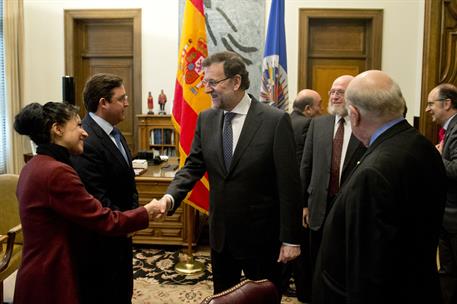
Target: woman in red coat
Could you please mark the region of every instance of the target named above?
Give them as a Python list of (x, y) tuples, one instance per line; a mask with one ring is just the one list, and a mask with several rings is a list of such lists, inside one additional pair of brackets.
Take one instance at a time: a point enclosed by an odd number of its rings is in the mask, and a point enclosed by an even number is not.
[(17, 275), (14, 299), (14, 304), (45, 303), (64, 303), (68, 304), (79, 303), (77, 281), (77, 263), (86, 249), (84, 240), (91, 232), (104, 233), (110, 235), (123, 235), (148, 227), (148, 218), (158, 218), (162, 212), (150, 202), (146, 206), (124, 212), (112, 211), (108, 208), (103, 208), (99, 201), (87, 192), (79, 177), (71, 165), (69, 154), (81, 154), (83, 150), (83, 141), (88, 134), (82, 129), (77, 107), (63, 103), (48, 102), (43, 106), (37, 103), (28, 104), (16, 117), (14, 127), (18, 133), (29, 136), (37, 145), (37, 155), (28, 162), (20, 174), (17, 190), (24, 241), (22, 263)]

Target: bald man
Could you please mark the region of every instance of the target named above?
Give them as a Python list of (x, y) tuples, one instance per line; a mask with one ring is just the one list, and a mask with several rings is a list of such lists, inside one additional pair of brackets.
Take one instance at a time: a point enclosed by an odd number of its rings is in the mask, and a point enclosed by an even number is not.
[[(309, 255), (309, 231), (303, 228), (301, 241), (300, 239), (301, 249), (301, 255), (295, 260), (283, 265), (281, 286), (283, 294), (287, 296), (296, 296), (302, 303), (310, 302), (311, 294), (312, 273)], [(314, 90), (304, 89), (298, 93), (293, 103), (293, 110), (290, 115), (295, 139), (297, 160), (300, 165), (307, 132), (312, 118), (321, 115), (321, 104), (322, 100), (320, 94)], [(290, 286), (290, 279), (293, 274), (295, 285), (295, 292)]]
[(328, 111), (331, 115), (316, 117), (311, 122), (307, 134), (301, 162), (300, 171), (304, 193), (303, 210), (303, 226), (310, 229), (310, 253), (311, 265), (313, 269), (321, 241), (323, 224), (340, 185), (344, 183), (346, 178), (365, 151), (365, 147), (351, 134), (351, 128), (347, 114), (344, 93), (353, 76), (344, 75), (335, 79), (329, 92), (329, 102)]
[(353, 134), (367, 147), (367, 151), (357, 165), (348, 181), (343, 185), (325, 222), (324, 231), (313, 283), (313, 304), (352, 303), (441, 303), (438, 275), (436, 265), (436, 251), (446, 195), (446, 176), (441, 156), (432, 144), (412, 127), (403, 117), (405, 102), (399, 87), (388, 75), (380, 71), (367, 71), (357, 76), (349, 85), (345, 94)]
[(313, 90), (308, 89), (304, 89), (299, 92), (293, 104), (293, 110), (290, 115), (296, 144), (296, 150), (298, 162), (300, 163), (302, 158), (303, 150), (307, 132), (312, 118), (321, 115), (321, 104), (322, 100), (320, 94)]

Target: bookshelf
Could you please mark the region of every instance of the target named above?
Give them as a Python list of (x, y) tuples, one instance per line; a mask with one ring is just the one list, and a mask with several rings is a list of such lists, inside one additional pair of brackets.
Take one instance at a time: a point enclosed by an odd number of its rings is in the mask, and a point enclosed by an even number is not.
[(137, 115), (139, 136), (139, 144), (138, 151), (158, 151), (160, 155), (166, 155), (170, 157), (179, 157), (179, 136), (172, 124), (170, 115), (155, 115), (143, 114), (141, 115)]

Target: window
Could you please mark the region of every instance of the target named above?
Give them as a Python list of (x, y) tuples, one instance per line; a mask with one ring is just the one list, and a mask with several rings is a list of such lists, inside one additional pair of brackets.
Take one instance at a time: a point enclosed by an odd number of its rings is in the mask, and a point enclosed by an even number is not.
[(0, 1), (0, 174), (6, 173), (7, 151), (7, 111), (5, 93), (5, 73), (4, 54), (3, 19), (3, 1)]

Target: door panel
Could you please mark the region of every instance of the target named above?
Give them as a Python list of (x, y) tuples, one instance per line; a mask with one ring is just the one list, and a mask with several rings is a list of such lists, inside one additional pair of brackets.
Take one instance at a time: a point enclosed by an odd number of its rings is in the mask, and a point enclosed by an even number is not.
[(310, 60), (309, 68), (312, 69), (309, 73), (311, 83), (309, 87), (318, 92), (322, 98), (322, 108), (327, 110), (328, 102), (327, 93), (329, 90), (331, 85), (336, 78), (342, 75), (356, 75), (365, 70), (365, 64), (364, 60), (347, 60), (343, 62), (337, 59), (314, 59), (316, 60)]
[(354, 20), (349, 19), (317, 19), (315, 18), (310, 20), (309, 35), (310, 39), (309, 40), (309, 56), (337, 56), (341, 57), (350, 56), (366, 56), (366, 51), (367, 45), (366, 41), (367, 21), (358, 19)]
[(85, 55), (100, 55), (104, 56), (109, 55), (113, 56), (117, 55), (128, 56), (133, 56), (133, 41), (132, 22), (128, 22), (121, 20), (111, 19), (113, 20), (88, 20), (87, 22), (83, 22), (83, 43), (82, 50)]
[(326, 110), (328, 103), (328, 92), (334, 80), (338, 77), (345, 74), (356, 75), (365, 70), (381, 68), (382, 20), (382, 10), (353, 10), (301, 9), (300, 14), (300, 39), (298, 82), (298, 89), (301, 90), (306, 88), (316, 90), (322, 97), (322, 107)]
[(81, 109), (80, 113), (82, 117), (86, 114), (82, 94), (85, 82), (95, 73), (110, 73), (118, 75), (124, 80), (124, 84), (128, 97), (129, 106), (126, 110), (126, 119), (117, 125), (126, 138), (132, 152), (136, 154), (137, 132), (137, 125), (136, 114), (140, 114), (142, 109), (141, 104), (141, 9), (123, 9), (121, 10), (65, 10), (65, 26), (66, 74), (75, 77), (75, 97), (76, 103)]

